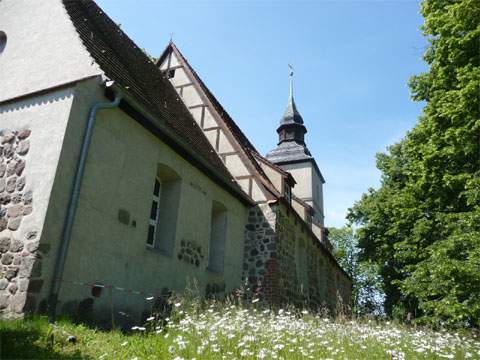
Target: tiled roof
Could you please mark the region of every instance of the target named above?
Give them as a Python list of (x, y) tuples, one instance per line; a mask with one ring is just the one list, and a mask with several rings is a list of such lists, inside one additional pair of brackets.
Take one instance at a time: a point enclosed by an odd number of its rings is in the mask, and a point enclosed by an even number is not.
[(223, 164), (170, 83), (144, 53), (92, 0), (63, 0), (64, 5), (85, 47), (107, 76), (123, 88), (143, 107), (157, 118), (159, 128), (163, 127), (178, 143), (188, 147), (186, 151), (201, 159), (202, 168), (218, 181), (238, 195), (246, 196)]

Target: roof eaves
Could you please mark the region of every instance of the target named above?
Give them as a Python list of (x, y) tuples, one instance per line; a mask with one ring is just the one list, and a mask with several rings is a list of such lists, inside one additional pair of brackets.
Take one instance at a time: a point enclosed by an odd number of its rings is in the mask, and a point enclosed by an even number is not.
[[(153, 114), (150, 110), (146, 108), (136, 100), (134, 95), (130, 94), (128, 90), (117, 85), (114, 85), (123, 93), (123, 98), (120, 104), (120, 108), (168, 145), (188, 161), (217, 182), (221, 184), (230, 193), (238, 198), (246, 205), (253, 205), (254, 203), (250, 197), (238, 186), (232, 186), (235, 182), (234, 178), (227, 179), (214, 167), (209, 163), (204, 161), (197, 153), (193, 151), (174, 133), (166, 127), (163, 121), (159, 121), (158, 117)], [(107, 93), (107, 98), (113, 98), (113, 95)]]

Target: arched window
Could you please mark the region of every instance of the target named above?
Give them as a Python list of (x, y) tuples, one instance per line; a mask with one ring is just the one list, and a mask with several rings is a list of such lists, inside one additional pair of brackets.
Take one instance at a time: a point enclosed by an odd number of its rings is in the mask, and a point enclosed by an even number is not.
[(147, 247), (157, 249), (168, 255), (172, 255), (175, 240), (177, 221), (181, 192), (181, 179), (175, 171), (166, 165), (160, 164), (158, 166), (153, 188), (153, 193), (148, 226), (147, 239), (146, 243)]
[(211, 220), (211, 229), (209, 245), (208, 269), (215, 272), (223, 272), (224, 264), (225, 241), (227, 230), (227, 211), (223, 204), (216, 201), (212, 201)]

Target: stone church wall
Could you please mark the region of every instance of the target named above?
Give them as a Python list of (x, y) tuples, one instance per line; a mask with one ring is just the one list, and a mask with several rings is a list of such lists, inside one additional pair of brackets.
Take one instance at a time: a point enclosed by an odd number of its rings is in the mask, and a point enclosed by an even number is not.
[(270, 303), (274, 303), (278, 302), (277, 295), (275, 290), (276, 276), (276, 216), (275, 207), (271, 207), (267, 204), (262, 204), (250, 209), (248, 213), (247, 223), (245, 227), (245, 242), (243, 272), (243, 277), (246, 281), (246, 284), (254, 295), (259, 296)]
[(272, 205), (260, 205), (250, 210), (246, 230), (245, 262), (243, 276), (253, 296), (257, 296), (265, 302), (276, 305), (290, 304), (301, 307), (307, 307), (318, 310), (326, 310), (330, 313), (335, 313), (341, 306), (350, 304), (351, 282), (334, 261), (320, 245), (318, 241), (298, 218), (291, 208), (287, 208), (283, 203)]
[(33, 191), (29, 188), (24, 171), (27, 164), (27, 158), (30, 147), (29, 137), (31, 133), (30, 129), (15, 130), (5, 129), (0, 131), (0, 234), (0, 252), (1, 256), (0, 287), (0, 309), (9, 312), (15, 312), (22, 307), (26, 294), (27, 288), (35, 289), (42, 280), (34, 280), (28, 281), (28, 277), (35, 277), (39, 271), (31, 272), (35, 258), (35, 254), (38, 248), (38, 232), (30, 229), (22, 238), (18, 231), (23, 220), (33, 212)]

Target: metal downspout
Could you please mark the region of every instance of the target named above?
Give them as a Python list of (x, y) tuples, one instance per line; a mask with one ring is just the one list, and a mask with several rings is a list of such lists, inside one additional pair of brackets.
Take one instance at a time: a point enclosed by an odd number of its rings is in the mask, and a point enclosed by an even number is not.
[[(98, 102), (94, 103), (90, 110), (84, 135), (79, 159), (77, 163), (76, 171), (72, 190), (70, 194), (67, 215), (64, 221), (61, 237), (50, 287), (48, 301), (48, 318), (51, 323), (55, 322), (58, 297), (61, 285), (61, 280), (63, 273), (73, 227), (79, 197), (87, 158), (92, 137), (97, 111), (104, 109), (109, 109), (117, 107), (122, 99), (122, 94), (117, 88), (115, 91), (115, 99), (111, 102)], [(107, 87), (113, 86), (113, 82), (107, 82)]]

